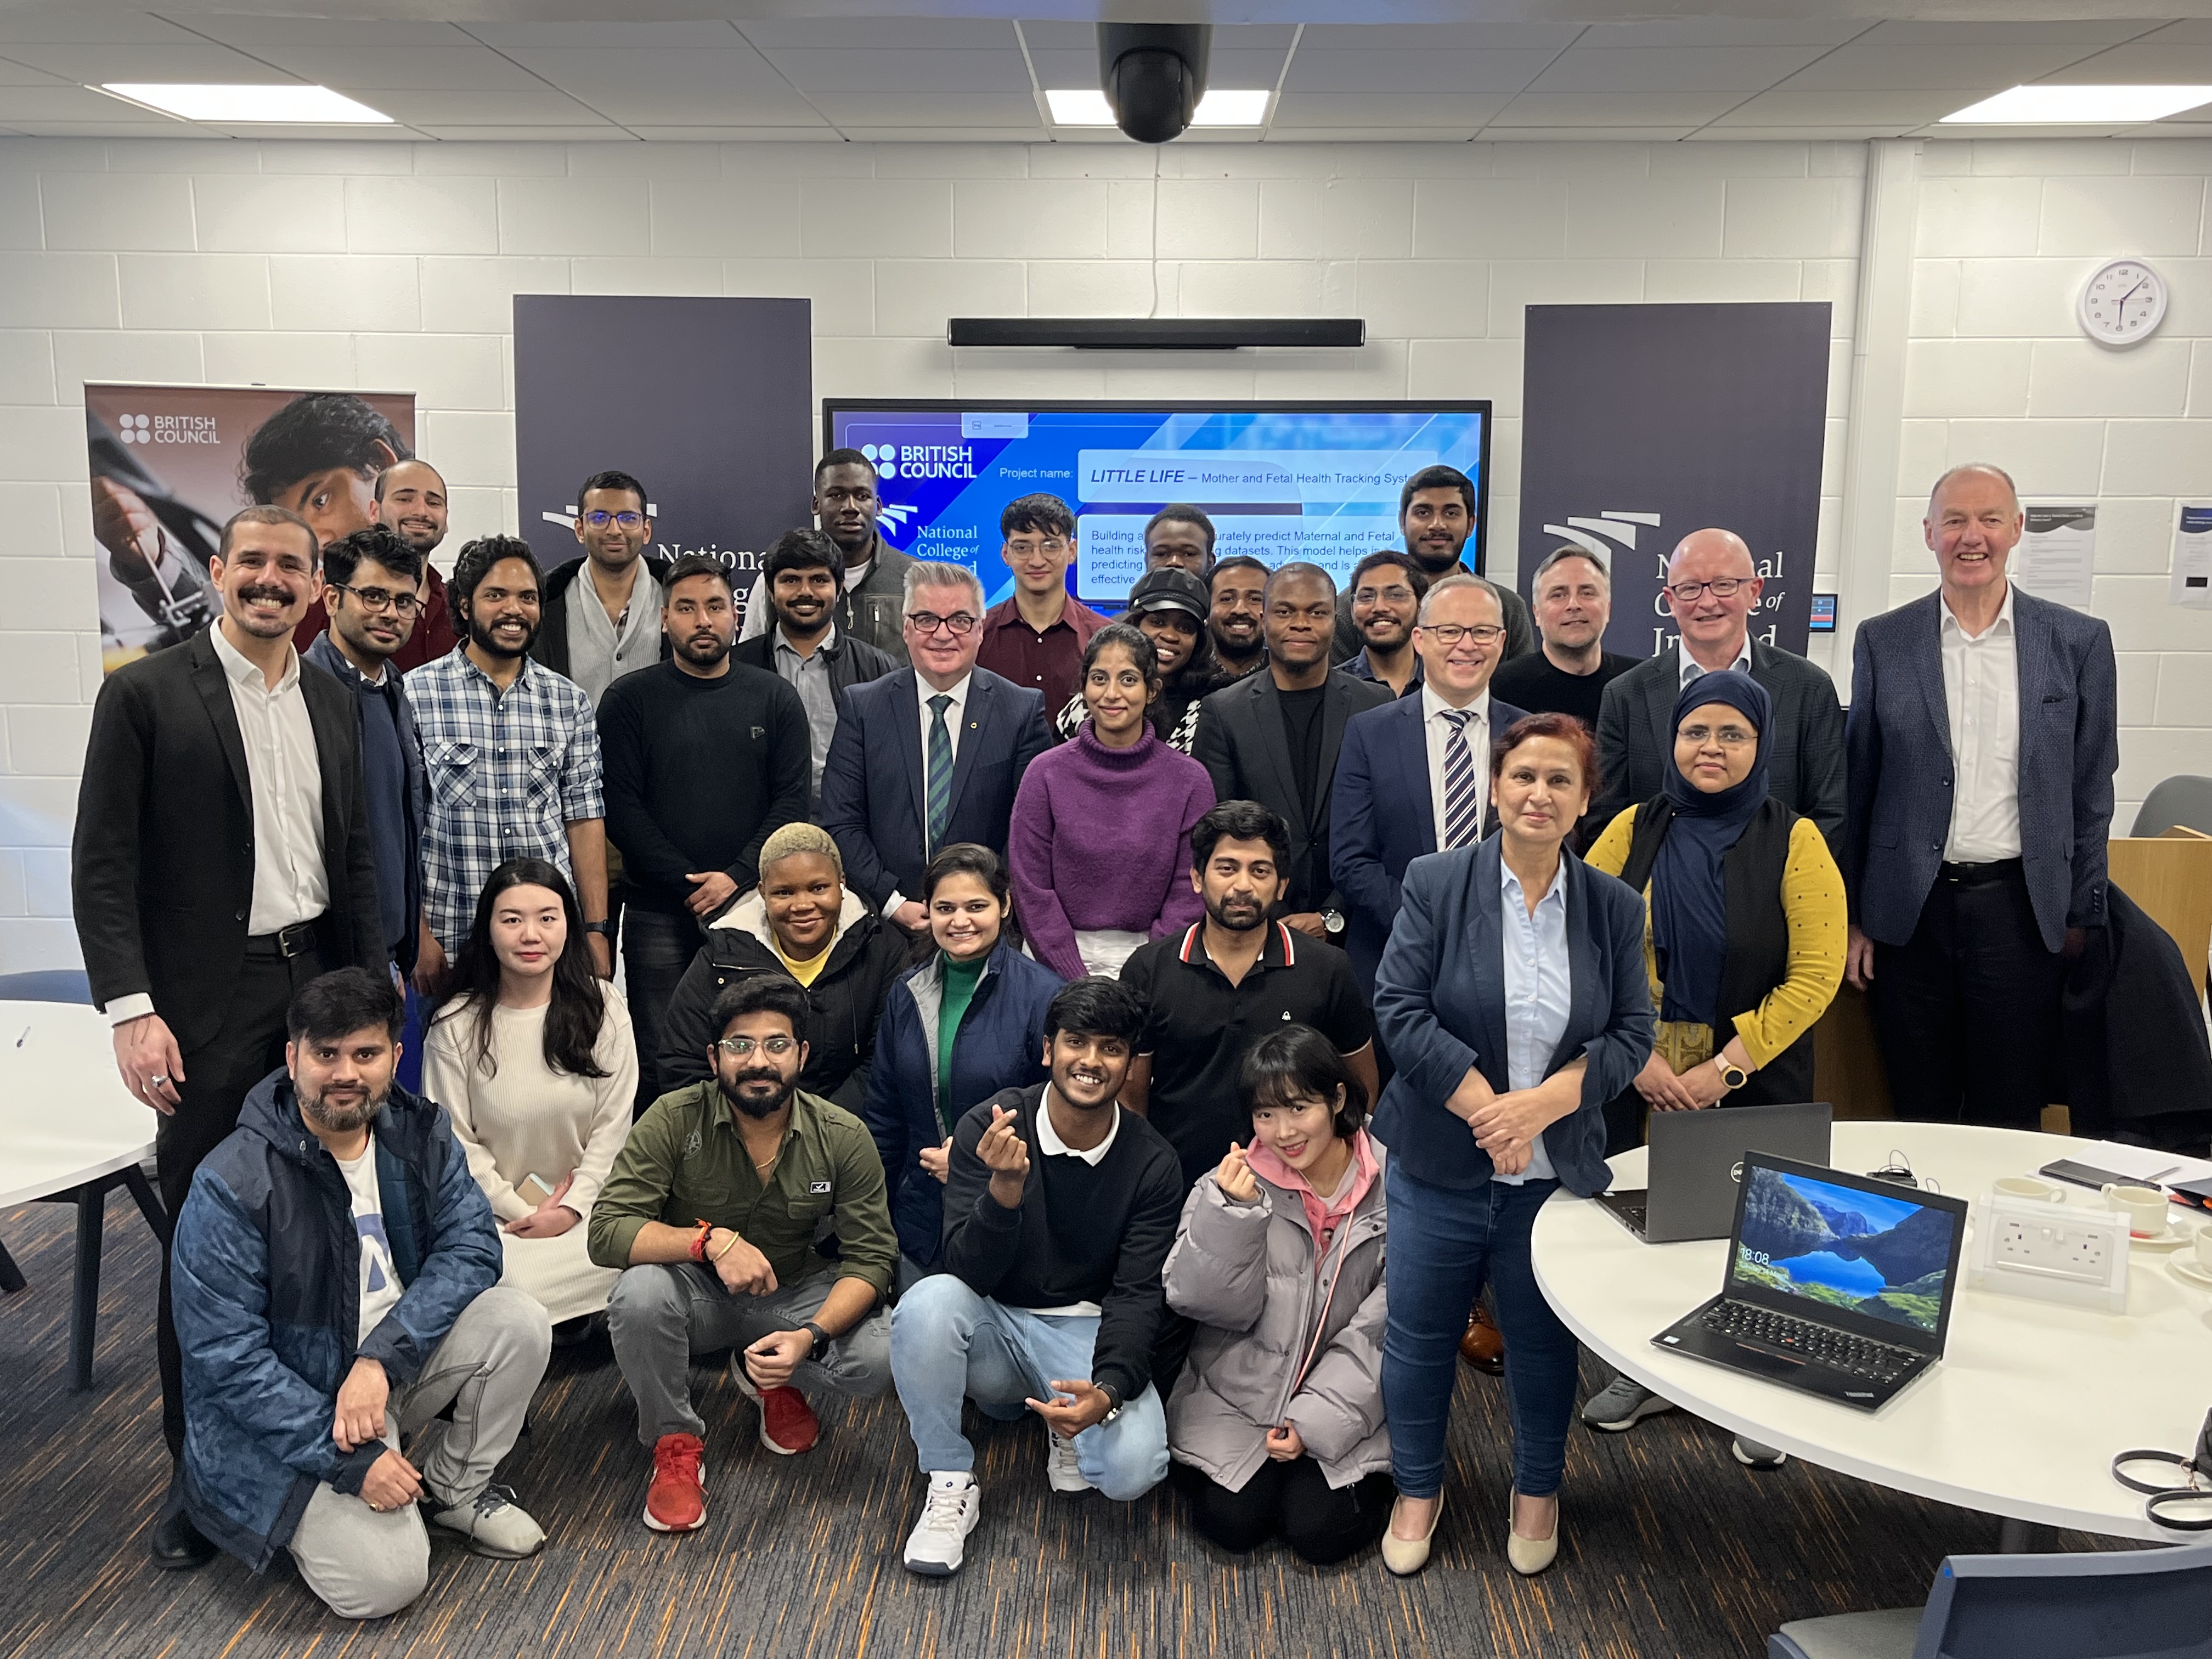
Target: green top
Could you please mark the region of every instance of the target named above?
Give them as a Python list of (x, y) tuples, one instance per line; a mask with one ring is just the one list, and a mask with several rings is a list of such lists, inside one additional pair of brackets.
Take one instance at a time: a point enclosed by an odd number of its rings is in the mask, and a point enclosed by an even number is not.
[(942, 988), (939, 1011), (936, 1048), (938, 1117), (940, 1124), (951, 1133), (950, 1125), (957, 1121), (961, 1113), (953, 1108), (949, 1097), (955, 1037), (972, 1000), (989, 956), (988, 951), (968, 962), (959, 962), (940, 952)]
[(872, 1136), (858, 1118), (827, 1100), (800, 1091), (793, 1095), (792, 1114), (770, 1183), (763, 1187), (733, 1122), (733, 1109), (710, 1079), (663, 1095), (635, 1125), (592, 1207), (588, 1225), (590, 1257), (603, 1267), (627, 1268), (635, 1237), (648, 1220), (691, 1229), (702, 1218), (737, 1232), (767, 1257), (781, 1285), (793, 1285), (831, 1266), (813, 1247), (820, 1222), (832, 1211), (841, 1251), (840, 1276), (863, 1279), (887, 1297), (900, 1259), (882, 1165)]

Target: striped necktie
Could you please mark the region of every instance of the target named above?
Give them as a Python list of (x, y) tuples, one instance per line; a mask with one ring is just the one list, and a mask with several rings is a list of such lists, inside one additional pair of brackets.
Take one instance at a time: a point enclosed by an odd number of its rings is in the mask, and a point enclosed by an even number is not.
[(1478, 718), (1475, 710), (1445, 709), (1441, 711), (1442, 718), (1450, 725), (1443, 765), (1445, 816), (1445, 834), (1441, 851), (1472, 845), (1480, 836), (1481, 806), (1476, 769), (1467, 732), (1468, 725)]
[(945, 715), (953, 701), (949, 695), (939, 694), (927, 700), (932, 716), (927, 741), (927, 848), (933, 854), (940, 848), (950, 818), (954, 757)]

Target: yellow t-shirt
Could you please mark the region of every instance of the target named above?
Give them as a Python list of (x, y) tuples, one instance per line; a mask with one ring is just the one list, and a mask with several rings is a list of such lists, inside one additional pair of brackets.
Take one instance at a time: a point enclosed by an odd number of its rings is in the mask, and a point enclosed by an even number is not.
[(810, 988), (828, 963), (835, 948), (837, 934), (835, 931), (821, 950), (812, 957), (804, 960), (796, 960), (786, 954), (771, 930), (769, 939), (771, 947), (779, 960), (802, 987)]

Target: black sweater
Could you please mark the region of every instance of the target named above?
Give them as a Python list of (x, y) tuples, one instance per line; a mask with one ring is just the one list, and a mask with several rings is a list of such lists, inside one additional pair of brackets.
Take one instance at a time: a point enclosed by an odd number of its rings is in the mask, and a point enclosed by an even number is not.
[[(1177, 1156), (1164, 1138), (1142, 1118), (1122, 1109), (1112, 1148), (1095, 1168), (1079, 1158), (1041, 1154), (1035, 1124), (1048, 1084), (1002, 1091), (966, 1112), (957, 1127), (945, 1201), (945, 1228), (943, 1266), (978, 1293), (1012, 1307), (1048, 1308), (1089, 1301), (1103, 1309), (1091, 1367), (1092, 1382), (1114, 1387), (1125, 1404), (1140, 1394), (1152, 1379), (1153, 1351), (1167, 1320), (1161, 1271), (1177, 1231), (1185, 1194)], [(1020, 1209), (1006, 1210), (988, 1192), (991, 1173), (975, 1150), (997, 1107), (1020, 1114), (1018, 1133), (1029, 1150), (1030, 1167)]]
[(743, 891), (757, 884), (760, 848), (775, 829), (807, 817), (811, 752), (805, 710), (796, 691), (772, 673), (732, 663), (724, 677), (702, 680), (666, 662), (618, 678), (602, 699), (597, 715), (603, 758), (607, 835), (621, 854), (629, 903), (654, 911), (681, 913), (694, 888), (685, 873), (724, 871)]

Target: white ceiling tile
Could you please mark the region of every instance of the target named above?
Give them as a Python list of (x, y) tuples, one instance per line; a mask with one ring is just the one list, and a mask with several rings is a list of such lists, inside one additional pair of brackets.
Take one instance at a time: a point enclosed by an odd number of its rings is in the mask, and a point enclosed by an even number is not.
[(39, 122), (70, 121), (93, 123), (102, 126), (165, 129), (180, 136), (193, 131), (189, 124), (74, 84), (0, 87), (0, 122), (31, 121)]
[(936, 125), (911, 127), (843, 126), (840, 129), (847, 138), (855, 143), (1042, 143), (1050, 137), (1041, 123), (1028, 130), (1014, 127), (960, 127)]
[(1786, 83), (1789, 89), (1894, 92), (1939, 88), (1986, 87), (1995, 90), (2041, 77), (2087, 54), (2088, 48), (2045, 45), (1996, 43), (1982, 46), (1934, 42), (1923, 45), (1856, 43), (1838, 48), (1797, 74)]
[(1015, 87), (1026, 94), (1030, 85), (1029, 70), (1018, 50), (1012, 49), (1010, 35), (1008, 49), (1001, 51), (927, 51), (866, 48), (766, 50), (763, 55), (794, 85), (808, 94), (945, 93), (999, 93)]
[(197, 38), (191, 32), (148, 13), (137, 11), (98, 11), (88, 7), (79, 7), (16, 12), (0, 16), (0, 42), (28, 42), (61, 44), (191, 42)]
[(157, 44), (72, 45), (69, 44), (8, 44), (6, 57), (81, 83), (128, 82), (195, 82), (255, 84), (283, 82), (293, 78), (246, 55), (205, 40)]
[(686, 52), (723, 49), (751, 52), (749, 45), (727, 21), (715, 19), (693, 21), (550, 22), (470, 22), (463, 25), (468, 33), (484, 43), (503, 51), (512, 48), (551, 51), (596, 50)]
[(1506, 143), (1672, 142), (1686, 138), (1697, 129), (1688, 126), (1645, 126), (1507, 127), (1493, 124), (1481, 133), (1482, 141)]
[(1025, 89), (1017, 94), (845, 94), (815, 96), (814, 101), (823, 116), (843, 130), (857, 125), (926, 128), (938, 123), (965, 129), (1018, 127), (1042, 130), (1044, 122), (1033, 98)]
[(450, 22), (395, 19), (289, 17), (218, 13), (193, 15), (191, 21), (193, 30), (225, 44), (260, 53), (271, 47), (307, 46), (468, 46), (476, 43), (459, 27)]
[(1447, 49), (1377, 52), (1340, 50), (1310, 55), (1301, 50), (1291, 60), (1285, 90), (1340, 93), (1480, 94), (1516, 92), (1544, 70), (1555, 54), (1547, 51), (1519, 49), (1475, 51)]
[(537, 83), (468, 91), (447, 88), (403, 91), (389, 89), (363, 94), (364, 100), (403, 123), (473, 125), (599, 124), (600, 113), (555, 88)]
[(1310, 24), (1299, 40), (1299, 53), (1343, 50), (1379, 52), (1429, 52), (1439, 50), (1530, 50), (1555, 51), (1566, 47), (1585, 32), (1583, 25), (1570, 23), (1478, 22), (1458, 24)]
[(2161, 44), (2186, 44), (2194, 45), (2212, 44), (2212, 18), (2191, 18), (2172, 22), (2144, 39)]
[(1578, 47), (1597, 49), (1829, 46), (1848, 40), (1869, 27), (1866, 20), (1846, 17), (1832, 21), (1709, 17), (1671, 19), (1639, 22), (1593, 24), (1576, 44)]
[(1423, 129), (1284, 126), (1279, 123), (1267, 131), (1264, 141), (1270, 143), (1434, 143), (1466, 142), (1473, 138), (1479, 129), (1470, 126)]
[(1615, 50), (1577, 45), (1558, 57), (1527, 88), (1531, 92), (1587, 93), (1645, 92), (1679, 93), (1763, 90), (1808, 64), (1826, 48), (1817, 46), (1662, 47)]
[(628, 130), (642, 139), (678, 143), (708, 142), (762, 143), (798, 141), (817, 143), (836, 137), (827, 123), (817, 120), (811, 125), (744, 127), (725, 125), (662, 125), (637, 123), (628, 124)]
[(76, 84), (51, 73), (0, 58), (0, 86), (55, 86)]
[(819, 118), (817, 112), (757, 54), (740, 42), (739, 50), (689, 52), (660, 50), (612, 51), (517, 49), (511, 54), (528, 68), (608, 118), (618, 122), (690, 125), (806, 125)]
[(916, 17), (913, 18), (787, 18), (739, 21), (735, 27), (758, 49), (764, 51), (848, 48), (869, 49), (1018, 50), (1012, 22), (996, 18)]
[(1298, 127), (1387, 128), (1413, 134), (1427, 131), (1449, 131), (1475, 129), (1505, 109), (1511, 94), (1407, 96), (1375, 94), (1285, 93), (1279, 103), (1273, 124), (1276, 130)]
[(1913, 20), (1892, 20), (1881, 22), (1860, 39), (1867, 46), (1956, 45), (1978, 48), (2024, 45), (2075, 46), (2085, 50), (2130, 39), (2157, 27), (2154, 19), (2087, 21), (1926, 21)]
[(1835, 126), (1863, 124), (1868, 131), (1895, 130), (1936, 119), (1987, 94), (1984, 88), (1887, 91), (1802, 90), (1794, 82), (1750, 99), (1720, 118), (1726, 126)]
[[(270, 143), (303, 141), (325, 145), (332, 141), (332, 129), (327, 125), (302, 125), (255, 124), (231, 126), (211, 124), (192, 124), (188, 129), (197, 136), (249, 140)], [(409, 143), (423, 135), (421, 130), (404, 124), (369, 127), (349, 127), (343, 129), (346, 143)]]
[(415, 129), (428, 138), (459, 143), (627, 141), (631, 136), (622, 128), (609, 125), (448, 125), (427, 123)]
[(1522, 93), (1492, 125), (1490, 131), (1522, 127), (1610, 129), (1633, 127), (1693, 126), (1715, 118), (1736, 100), (1734, 94), (1598, 94)]
[(341, 89), (484, 90), (544, 85), (544, 82), (504, 55), (463, 39), (459, 46), (274, 46), (257, 50), (263, 60), (307, 81)]
[(1096, 56), (1096, 25), (1087, 22), (1064, 21), (1040, 21), (1023, 20), (1019, 25), (1022, 34), (1030, 49), (1088, 49)]
[(2130, 44), (2100, 52), (2043, 77), (2051, 82), (2084, 84), (2212, 84), (2212, 40), (2200, 45), (2170, 40), (2161, 34), (2156, 43)]

